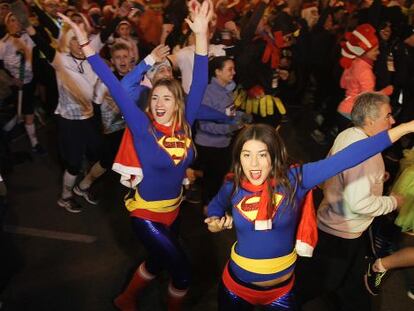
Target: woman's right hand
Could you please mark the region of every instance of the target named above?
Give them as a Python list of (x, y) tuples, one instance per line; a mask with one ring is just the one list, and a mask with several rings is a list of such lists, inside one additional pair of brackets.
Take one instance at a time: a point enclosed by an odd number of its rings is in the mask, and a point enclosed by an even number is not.
[(220, 218), (221, 217), (214, 216), (206, 218), (204, 221), (207, 225), (209, 231), (214, 233), (222, 231), (228, 229), (232, 229), (233, 225), (233, 218), (231, 215), (227, 214), (226, 215)]
[(66, 23), (69, 25), (74, 32), (77, 38), (77, 40), (81, 45), (87, 42), (88, 42), (88, 34), (84, 28), (82, 22), (81, 26), (80, 26), (72, 21), (70, 18), (65, 15), (61, 13), (57, 13), (60, 18)]

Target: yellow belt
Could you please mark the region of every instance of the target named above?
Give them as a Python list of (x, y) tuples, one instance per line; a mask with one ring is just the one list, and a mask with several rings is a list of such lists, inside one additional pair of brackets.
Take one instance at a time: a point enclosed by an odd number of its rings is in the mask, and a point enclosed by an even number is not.
[(231, 250), (231, 259), (239, 266), (245, 270), (255, 273), (262, 274), (273, 274), (285, 270), (291, 266), (296, 262), (297, 256), (295, 249), (289, 254), (281, 257), (266, 259), (253, 259), (241, 256), (236, 253), (235, 248), (236, 243), (234, 243)]
[(162, 200), (154, 201), (147, 201), (142, 198), (137, 189), (135, 192), (134, 198), (132, 198), (125, 200), (125, 204), (127, 209), (131, 212), (137, 209), (143, 209), (158, 213), (165, 213), (173, 211), (181, 205), (182, 199), (182, 190), (178, 197), (173, 199)]

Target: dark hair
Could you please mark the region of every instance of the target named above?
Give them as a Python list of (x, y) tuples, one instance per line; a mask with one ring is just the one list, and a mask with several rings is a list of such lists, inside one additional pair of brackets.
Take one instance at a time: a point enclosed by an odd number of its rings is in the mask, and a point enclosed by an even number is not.
[(110, 49), (110, 54), (112, 58), (113, 56), (113, 54), (117, 51), (121, 50), (125, 50), (130, 51), (128, 46), (124, 43), (117, 43), (113, 45), (112, 46)]
[(212, 58), (209, 62), (209, 80), (211, 80), (211, 78), (216, 76), (215, 72), (218, 68), (218, 70), (222, 70), (224, 67), (226, 62), (228, 61), (232, 61), (234, 62), (233, 58), (232, 58), (228, 56), (220, 56)]
[[(254, 124), (246, 127), (239, 133), (234, 143), (232, 153), (232, 171), (234, 174), (234, 194), (240, 186), (242, 179), (244, 175), (240, 159), (242, 149), (245, 143), (250, 140), (256, 140), (264, 143), (267, 147), (271, 159), (272, 169), (268, 178), (276, 180), (277, 186), (281, 186), (285, 191), (288, 196), (288, 202), (291, 204), (295, 195), (298, 183), (301, 183), (301, 173), (297, 176), (295, 184), (293, 186), (289, 180), (288, 173), (291, 165), (285, 145), (282, 139), (275, 128), (264, 124)], [(268, 215), (271, 216), (273, 207), (271, 204), (268, 208)], [(273, 197), (273, 189), (269, 189), (269, 194)], [(272, 202), (271, 197), (269, 202)]]

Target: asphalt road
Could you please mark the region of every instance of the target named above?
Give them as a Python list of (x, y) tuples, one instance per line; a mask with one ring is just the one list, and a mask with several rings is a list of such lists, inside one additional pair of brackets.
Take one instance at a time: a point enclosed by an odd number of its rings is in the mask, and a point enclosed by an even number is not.
[[(123, 206), (122, 199), (126, 190), (119, 185), (117, 176), (110, 172), (98, 184), (96, 190), (102, 194), (99, 206), (92, 206), (80, 200), (85, 209), (81, 214), (70, 214), (56, 204), (60, 191), (62, 173), (56, 146), (56, 129), (53, 123), (40, 130), (40, 136), (50, 155), (16, 166), (12, 174), (6, 176), (9, 193), (9, 207), (5, 222), (5, 246), (0, 251), (3, 264), (0, 268), (13, 276), (0, 298), (4, 302), (2, 310), (19, 311), (69, 310), (74, 311), (115, 310), (111, 301), (122, 289), (131, 272), (145, 256), (145, 251), (132, 233), (127, 212)], [(223, 267), (229, 255), (229, 250), (234, 238), (234, 232), (211, 234), (205, 228), (201, 206), (185, 204), (182, 209), (181, 223), (182, 241), (193, 265), (193, 283), (184, 310), (216, 310), (216, 288)], [(304, 162), (321, 158), (326, 154), (327, 146), (321, 147), (310, 141), (305, 114), (299, 113), (282, 126), (282, 132), (291, 154)], [(374, 311), (414, 311), (414, 302), (406, 296), (402, 273), (396, 270), (385, 282), (381, 295), (373, 299)], [(165, 310), (165, 300), (168, 275), (162, 275), (144, 291), (140, 301), (141, 310)], [(324, 311), (330, 308), (319, 298), (305, 306), (305, 311)], [(14, 142), (14, 150), (23, 150), (28, 148), (27, 138), (21, 138)]]

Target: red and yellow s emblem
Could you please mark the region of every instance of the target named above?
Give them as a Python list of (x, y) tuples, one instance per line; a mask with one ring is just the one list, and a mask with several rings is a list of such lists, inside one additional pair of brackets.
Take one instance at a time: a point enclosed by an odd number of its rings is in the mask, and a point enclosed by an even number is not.
[(170, 156), (174, 162), (175, 165), (177, 165), (184, 159), (188, 149), (189, 148), (191, 144), (191, 140), (187, 137), (186, 137), (180, 135), (176, 136), (162, 136), (162, 137), (158, 139), (158, 142), (159, 146), (163, 148)]
[[(235, 205), (235, 206), (242, 216), (251, 222), (254, 222), (257, 216), (259, 206), (260, 196), (256, 195), (257, 194), (253, 194), (251, 195), (245, 196), (240, 202)], [(272, 217), (272, 219), (282, 201), (285, 195), (277, 193), (274, 193), (273, 198), (274, 211)]]

